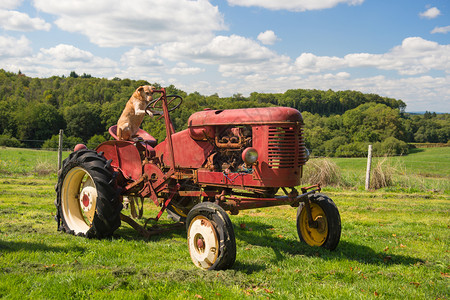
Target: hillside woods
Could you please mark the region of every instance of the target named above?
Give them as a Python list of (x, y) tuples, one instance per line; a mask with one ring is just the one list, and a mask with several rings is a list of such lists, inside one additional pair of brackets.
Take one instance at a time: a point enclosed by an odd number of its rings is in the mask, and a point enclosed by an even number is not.
[[(186, 129), (189, 115), (204, 108), (223, 109), (274, 106), (288, 106), (301, 110), (305, 123), (305, 134), (308, 148), (316, 155), (353, 157), (364, 155), (369, 143), (373, 144), (376, 153), (406, 154), (410, 142), (426, 143), (447, 143), (450, 136), (450, 114), (437, 114), (428, 112), (423, 115), (413, 115), (405, 113), (406, 104), (401, 100), (353, 91), (327, 91), (296, 89), (277, 94), (252, 93), (248, 98), (236, 93), (231, 97), (220, 97), (216, 94), (206, 96), (196, 92), (188, 94), (172, 85), (166, 88), (169, 94), (180, 94), (184, 100), (182, 107), (171, 114), (176, 130)], [(58, 129), (64, 129), (65, 137), (65, 147), (69, 148), (79, 142), (85, 142), (92, 147), (109, 138), (108, 128), (116, 123), (126, 103), (137, 87), (148, 84), (160, 87), (158, 83), (115, 78), (111, 80), (94, 78), (86, 74), (80, 76), (73, 71), (69, 77), (32, 78), (20, 73), (6, 72), (0, 68), (0, 146), (56, 148)], [(162, 120), (146, 117), (141, 127), (161, 141), (165, 134)]]

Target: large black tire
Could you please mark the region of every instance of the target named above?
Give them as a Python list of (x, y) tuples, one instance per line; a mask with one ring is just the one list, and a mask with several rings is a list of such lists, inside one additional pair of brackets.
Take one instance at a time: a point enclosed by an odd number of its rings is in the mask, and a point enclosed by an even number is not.
[(186, 220), (188, 245), (191, 258), (195, 265), (200, 268), (207, 270), (224, 270), (230, 268), (234, 264), (236, 257), (236, 244), (234, 230), (230, 219), (227, 213), (219, 206), (210, 202), (205, 202), (195, 205), (189, 212)]
[(63, 165), (58, 175), (58, 182), (56, 188), (57, 197), (55, 203), (57, 209), (56, 220), (58, 224), (58, 230), (71, 234), (83, 236), (90, 238), (100, 238), (110, 237), (121, 224), (120, 217), (120, 213), (122, 208), (115, 182), (115, 175), (108, 161), (100, 154), (92, 150), (83, 149), (70, 154), (68, 158), (63, 161)]
[(341, 230), (341, 223), (339, 211), (333, 201), (325, 195), (321, 194), (310, 194), (309, 199), (313, 221), (317, 221), (318, 225), (316, 228), (309, 226), (305, 204), (306, 203), (301, 202), (298, 208), (297, 215), (297, 230), (300, 240), (311, 246), (319, 246), (329, 250), (334, 250), (337, 246), (340, 240)]

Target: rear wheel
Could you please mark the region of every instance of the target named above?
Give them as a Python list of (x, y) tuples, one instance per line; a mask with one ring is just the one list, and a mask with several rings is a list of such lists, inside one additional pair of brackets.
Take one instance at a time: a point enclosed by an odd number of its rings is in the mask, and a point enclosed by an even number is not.
[(311, 246), (319, 246), (333, 251), (337, 246), (339, 242), (341, 233), (341, 224), (339, 211), (333, 201), (327, 196), (320, 194), (313, 194), (309, 196), (312, 219), (313, 223), (309, 224), (305, 203), (300, 203), (297, 213), (297, 230), (300, 240)]
[(204, 202), (196, 205), (192, 209), (188, 214), (186, 219), (188, 245), (191, 258), (194, 264), (200, 268), (210, 270), (222, 270), (230, 268), (234, 264), (236, 257), (236, 245), (233, 227), (230, 219), (227, 213), (219, 206), (210, 202)]
[(115, 180), (112, 169), (109, 164), (103, 156), (92, 150), (80, 150), (72, 153), (64, 162), (60, 172), (56, 189), (57, 197), (55, 204), (57, 208), (57, 214), (58, 230), (77, 235), (81, 235), (91, 238), (101, 238), (111, 236), (116, 229), (120, 226), (120, 212), (122, 208), (115, 185)]

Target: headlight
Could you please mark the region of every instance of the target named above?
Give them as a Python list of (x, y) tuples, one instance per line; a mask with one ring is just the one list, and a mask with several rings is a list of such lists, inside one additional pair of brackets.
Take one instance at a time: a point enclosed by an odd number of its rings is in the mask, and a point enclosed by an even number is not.
[(258, 159), (258, 153), (256, 149), (251, 147), (249, 147), (244, 150), (242, 154), (242, 158), (246, 165), (251, 165), (255, 163)]

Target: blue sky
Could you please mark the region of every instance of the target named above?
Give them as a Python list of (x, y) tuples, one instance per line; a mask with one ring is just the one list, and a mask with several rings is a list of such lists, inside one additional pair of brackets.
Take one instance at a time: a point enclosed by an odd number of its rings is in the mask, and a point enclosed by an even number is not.
[(227, 96), (238, 93), (248, 95), (252, 92), (281, 93), (289, 89), (354, 90), (400, 99), (407, 103), (407, 111), (425, 111), (450, 112), (450, 0), (255, 0), (193, 1), (171, 0), (71, 0), (3, 0), (0, 4), (0, 68), (15, 72), (19, 70), (31, 77), (49, 77), (55, 75), (67, 75), (74, 70), (79, 74), (86, 73), (96, 77), (143, 79), (166, 86), (172, 84), (188, 92), (197, 91), (204, 95), (217, 94)]

